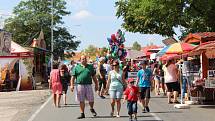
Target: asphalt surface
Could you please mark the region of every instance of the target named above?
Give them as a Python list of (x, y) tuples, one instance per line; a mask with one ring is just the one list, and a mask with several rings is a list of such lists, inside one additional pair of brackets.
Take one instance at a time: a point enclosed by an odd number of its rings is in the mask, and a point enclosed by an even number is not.
[[(79, 110), (79, 106), (78, 102), (75, 101), (75, 97), (74, 93), (69, 92), (67, 95), (68, 95), (68, 105), (64, 106), (63, 104), (61, 108), (55, 108), (53, 105), (53, 101), (52, 99), (42, 106), (43, 107), (42, 109), (37, 111), (28, 121), (81, 121), (79, 120), (88, 121), (128, 121), (128, 117), (127, 113), (126, 104), (122, 104), (122, 108), (120, 113), (121, 117), (119, 118), (114, 117), (110, 117), (110, 110), (111, 112), (110, 103), (110, 99), (107, 97), (106, 99), (102, 99), (98, 98), (95, 94), (95, 109), (99, 116), (93, 117), (89, 110), (89, 106), (86, 102), (85, 114), (86, 118), (84, 119), (77, 119), (77, 118), (80, 114)], [(174, 108), (174, 104), (167, 104), (167, 98), (162, 96), (152, 96), (150, 103), (150, 108), (151, 112), (149, 113), (142, 113), (141, 111), (141, 107), (139, 104), (138, 109), (138, 121), (213, 121), (215, 120), (215, 116), (214, 114), (215, 110), (215, 106), (213, 105), (191, 105), (191, 109), (178, 109)]]

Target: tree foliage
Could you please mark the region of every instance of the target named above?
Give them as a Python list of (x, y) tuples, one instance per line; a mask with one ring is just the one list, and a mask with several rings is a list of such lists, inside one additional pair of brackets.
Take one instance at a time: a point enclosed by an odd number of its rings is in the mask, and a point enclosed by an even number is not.
[(135, 50), (140, 51), (141, 50), (141, 46), (136, 40), (133, 44), (132, 49)]
[(109, 49), (105, 47), (99, 48), (97, 48), (97, 47), (93, 45), (89, 45), (87, 48), (82, 51), (82, 53), (88, 56), (89, 57), (91, 58), (89, 59), (95, 60), (97, 56), (104, 56), (102, 57), (106, 56), (106, 54), (108, 50)]
[[(14, 16), (10, 18), (5, 21), (6, 24), (4, 29), (7, 31), (11, 32), (13, 35), (13, 41), (15, 41), (20, 44), (25, 44), (29, 45), (31, 42), (33, 36), (34, 38), (38, 37), (37, 32), (38, 34), (42, 28), (43, 30), (47, 47), (48, 50), (51, 50), (51, 27), (52, 11), (51, 0), (29, 0), (27, 1), (21, 1), (13, 10), (13, 12)], [(80, 42), (78, 41), (74, 41), (75, 36), (71, 35), (68, 30), (64, 27), (63, 26), (64, 22), (62, 21), (62, 17), (70, 14), (70, 12), (66, 10), (66, 2), (63, 0), (53, 0), (53, 15), (54, 45), (54, 55), (55, 57), (59, 56), (63, 57), (63, 53), (64, 49), (69, 50), (76, 50)]]
[(106, 47), (102, 47), (100, 52), (100, 49), (99, 51), (99, 55), (104, 57), (104, 55), (105, 57), (108, 51), (108, 48)]
[(91, 56), (89, 57), (96, 56), (97, 51), (97, 47), (96, 47), (93, 45), (89, 45), (84, 51), (86, 55)]
[(122, 17), (124, 22), (122, 25), (127, 31), (134, 32), (138, 32), (148, 34), (158, 34), (171, 37), (175, 34), (174, 28), (180, 27), (183, 34), (191, 32), (215, 31), (215, 4), (214, 0), (118, 0), (116, 3), (117, 12), (116, 15), (118, 17)]

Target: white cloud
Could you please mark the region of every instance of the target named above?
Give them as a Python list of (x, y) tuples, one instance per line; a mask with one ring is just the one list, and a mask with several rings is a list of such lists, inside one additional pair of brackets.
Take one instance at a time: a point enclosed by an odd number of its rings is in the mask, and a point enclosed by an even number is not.
[(76, 13), (76, 14), (72, 16), (72, 19), (76, 19), (81, 20), (79, 19), (84, 19), (88, 18), (93, 17), (93, 14), (90, 12), (86, 10), (82, 10)]
[(82, 10), (78, 12), (71, 16), (71, 19), (76, 20), (84, 20), (88, 19), (96, 21), (112, 21), (118, 19), (114, 16), (102, 16), (96, 15), (89, 11), (85, 10)]

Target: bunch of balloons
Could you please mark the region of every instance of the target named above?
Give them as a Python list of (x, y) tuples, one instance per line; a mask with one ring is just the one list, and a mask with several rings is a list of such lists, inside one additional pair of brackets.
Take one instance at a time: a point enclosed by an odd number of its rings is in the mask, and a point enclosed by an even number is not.
[(126, 34), (119, 29), (116, 33), (117, 34), (113, 34), (112, 33), (111, 38), (107, 38), (107, 39), (109, 43), (109, 55), (106, 55), (112, 57), (114, 59), (118, 59), (123, 60), (127, 55), (127, 53), (125, 49), (124, 50), (124, 45), (123, 43), (125, 42), (125, 38), (124, 35)]

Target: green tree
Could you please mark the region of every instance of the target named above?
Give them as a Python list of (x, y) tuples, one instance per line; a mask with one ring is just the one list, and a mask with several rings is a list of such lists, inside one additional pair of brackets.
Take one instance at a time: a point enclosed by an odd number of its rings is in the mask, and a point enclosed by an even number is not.
[(102, 47), (100, 52), (99, 50), (100, 56), (106, 56), (106, 54), (108, 50), (108, 48), (107, 47)]
[(13, 35), (13, 40), (22, 45), (27, 44), (25, 45), (30, 45), (31, 41), (33, 38), (31, 37), (38, 37), (38, 34), (42, 28), (43, 30), (47, 47), (48, 50), (51, 50), (51, 29), (52, 9), (53, 9), (53, 16), (54, 46), (54, 56), (56, 59), (59, 54), (62, 58), (64, 55), (64, 50), (76, 50), (76, 49), (80, 43), (80, 41), (74, 41), (75, 36), (71, 35), (65, 27), (63, 27), (64, 22), (62, 21), (62, 17), (70, 14), (70, 12), (66, 10), (66, 2), (63, 0), (53, 0), (53, 8), (52, 8), (51, 4), (51, 0), (30, 0), (26, 1), (21, 1), (16, 7), (15, 6), (13, 11), (14, 17), (8, 18), (5, 22), (5, 30), (11, 32)]
[(116, 15), (118, 17), (122, 17), (124, 22), (122, 25), (127, 31), (134, 32), (138, 32), (148, 34), (158, 34), (171, 37), (175, 34), (174, 28), (179, 27), (184, 35), (190, 32), (215, 31), (215, 4), (214, 0), (118, 0), (116, 3), (117, 12)]
[(96, 56), (97, 51), (97, 47), (96, 47), (93, 45), (89, 45), (84, 51), (86, 55), (90, 56), (91, 57)]
[(141, 46), (136, 40), (133, 44), (132, 49), (135, 50), (140, 51), (141, 50)]

